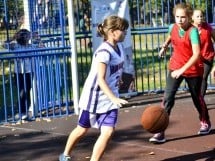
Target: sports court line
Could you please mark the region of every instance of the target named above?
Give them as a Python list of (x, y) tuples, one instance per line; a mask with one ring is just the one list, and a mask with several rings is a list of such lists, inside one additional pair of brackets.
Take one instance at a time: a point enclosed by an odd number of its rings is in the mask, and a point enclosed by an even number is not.
[[(192, 152), (183, 151), (177, 150), (168, 149), (164, 148), (155, 147), (143, 145), (138, 145), (135, 143), (118, 142), (118, 141), (111, 140), (111, 142), (116, 142), (114, 143), (128, 146), (135, 146), (140, 148), (153, 149), (161, 151), (169, 152), (173, 153), (184, 154), (192, 154)], [(68, 134), (59, 133), (47, 131), (37, 130), (38, 129), (25, 128), (10, 126), (6, 125), (8, 126), (3, 125), (1, 126), (0, 127), (4, 128), (13, 129), (25, 131), (37, 132), (41, 132), (54, 135), (61, 136), (68, 136)], [(91, 142), (90, 139), (89, 142)]]
[(13, 126), (4, 125), (0, 126), (0, 127), (4, 128), (13, 129), (25, 131), (36, 132), (43, 132), (44, 133), (57, 135), (62, 136), (68, 136), (68, 134), (59, 133), (55, 132), (45, 131), (36, 129), (28, 128), (15, 127)]
[(136, 144), (128, 143), (123, 142), (125, 143), (123, 143), (115, 141), (111, 141), (113, 142), (117, 142), (115, 143), (118, 144), (130, 146), (136, 146), (140, 148), (155, 149), (160, 151), (164, 151), (173, 153), (186, 154), (192, 154), (192, 152), (182, 151), (178, 150), (174, 150), (163, 148), (159, 148), (143, 145), (138, 145), (135, 143)]

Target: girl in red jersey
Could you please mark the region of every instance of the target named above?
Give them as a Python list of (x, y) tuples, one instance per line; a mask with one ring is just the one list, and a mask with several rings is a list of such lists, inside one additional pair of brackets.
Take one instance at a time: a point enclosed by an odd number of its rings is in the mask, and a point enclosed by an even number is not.
[(203, 13), (204, 12), (200, 9), (195, 9), (193, 13), (192, 19), (193, 21), (193, 25), (198, 28), (199, 33), (200, 37), (200, 42), (201, 50), (200, 50), (202, 62), (203, 62), (202, 66), (204, 67), (204, 72), (203, 76), (201, 92), (203, 96), (205, 95), (207, 87), (207, 83), (208, 77), (210, 73), (213, 66), (213, 62), (215, 54), (212, 39), (215, 41), (215, 30), (206, 22), (204, 22)]
[[(182, 81), (184, 80), (187, 82), (192, 99), (195, 106), (199, 114), (199, 118), (201, 123), (200, 131), (199, 129), (198, 134), (208, 134), (211, 128), (211, 124), (209, 118), (208, 110), (205, 103), (203, 96), (201, 94), (201, 87), (203, 71), (203, 67), (200, 66), (200, 43), (198, 29), (191, 24), (192, 8), (188, 5), (184, 3), (180, 3), (175, 6), (173, 11), (175, 18), (175, 24), (170, 25), (169, 30), (169, 34), (159, 54), (161, 57), (165, 52), (165, 50), (171, 41), (173, 49), (169, 63), (169, 71), (167, 79), (165, 92), (162, 104), (166, 111), (170, 114), (175, 102), (175, 95)], [(154, 136), (149, 139), (150, 142), (157, 143), (163, 143), (166, 141), (164, 131), (154, 135)]]

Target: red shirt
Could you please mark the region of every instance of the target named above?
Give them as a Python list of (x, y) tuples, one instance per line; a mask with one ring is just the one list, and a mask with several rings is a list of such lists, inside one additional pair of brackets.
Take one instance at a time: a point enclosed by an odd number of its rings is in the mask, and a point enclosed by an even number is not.
[[(171, 58), (170, 57), (169, 68), (171, 70), (176, 70), (180, 68), (185, 65), (192, 56), (193, 54), (192, 50), (192, 46), (190, 38), (190, 33), (193, 28), (193, 26), (189, 27), (185, 32), (183, 36), (180, 36), (179, 34), (179, 30), (180, 28), (175, 24), (174, 23), (171, 33), (171, 41), (173, 49), (173, 52)], [(182, 75), (187, 77), (191, 77), (202, 76), (203, 74), (203, 69), (204, 68), (200, 67), (200, 63), (198, 60), (197, 62), (184, 72)]]
[(213, 60), (215, 54), (212, 39), (211, 41), (212, 33), (212, 28), (208, 23), (204, 23), (200, 26), (199, 27), (201, 49), (201, 54), (203, 61), (205, 60), (209, 60), (209, 61)]

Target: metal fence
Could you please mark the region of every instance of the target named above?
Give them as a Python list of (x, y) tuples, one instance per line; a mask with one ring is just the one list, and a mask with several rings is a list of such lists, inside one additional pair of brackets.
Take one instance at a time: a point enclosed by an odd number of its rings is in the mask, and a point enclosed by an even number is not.
[[(53, 117), (57, 116), (66, 115), (73, 112), (72, 105), (71, 79), (70, 62), (70, 50), (65, 48), (61, 48), (47, 48), (34, 50), (24, 51), (1, 52), (2, 56), (0, 57), (1, 73), (1, 84), (0, 91), (1, 95), (0, 110), (1, 111), (0, 116), (2, 122), (12, 121), (13, 122), (19, 120), (23, 115), (27, 114), (31, 119), (35, 119), (37, 117)], [(21, 78), (15, 69), (20, 63), (24, 64), (28, 62), (26, 61), (30, 62), (30, 72), (23, 73), (23, 78)], [(19, 98), (22, 97), (27, 97), (28, 88), (28, 84), (32, 85), (31, 86), (31, 91), (30, 108), (26, 98), (24, 106), (25, 106), (27, 113), (22, 113), (23, 104), (21, 102)], [(23, 85), (19, 83), (21, 81), (23, 81)], [(25, 66), (23, 66), (24, 70), (25, 72)], [(28, 74), (30, 75), (28, 80)]]
[[(26, 12), (26, 1), (28, 6), (27, 8), (29, 18), (28, 27), (32, 32), (36, 31), (40, 36), (45, 48), (34, 49), (27, 51), (13, 51), (9, 49), (0, 48), (0, 63), (1, 67), (0, 74), (0, 92), (1, 96), (0, 107), (0, 122), (17, 122), (22, 116), (19, 98), (19, 85), (17, 82), (17, 77), (14, 69), (18, 61), (24, 62), (27, 58), (31, 63), (32, 72), (30, 76), (30, 80), (32, 85), (31, 90), (31, 104), (29, 108), (26, 102), (26, 109), (30, 108), (27, 113), (34, 119), (38, 117), (55, 117), (69, 114), (73, 112), (73, 101), (71, 69), (71, 58), (70, 45), (68, 33), (68, 20), (66, 4), (63, 0), (54, 0), (50, 1), (34, 0), (25, 1), (15, 0), (16, 3), (10, 3), (10, 0), (4, 0), (0, 2), (0, 40), (1, 44), (10, 41), (16, 31), (23, 26), (23, 13)], [(137, 92), (142, 93), (160, 92), (164, 90), (166, 80), (168, 59), (171, 51), (171, 47), (168, 48), (167, 55), (164, 59), (158, 59), (158, 52), (161, 45), (166, 37), (168, 25), (173, 22), (172, 11), (172, 7), (179, 1), (173, 0), (129, 0), (130, 11), (133, 49), (133, 55), (135, 70), (135, 84)], [(92, 56), (92, 48), (91, 27), (90, 22), (91, 18), (90, 1), (82, 1), (74, 0), (76, 35), (76, 43), (78, 63), (78, 67), (80, 91), (87, 76), (90, 68)], [(191, 0), (190, 2), (194, 7), (198, 5), (206, 9), (206, 20), (212, 24), (215, 23), (215, 14), (214, 7), (215, 5), (213, 0), (199, 0), (195, 1)], [(213, 88), (215, 81), (210, 77), (208, 88)], [(181, 89), (186, 88), (186, 84), (182, 84)], [(24, 84), (26, 91), (26, 80)]]

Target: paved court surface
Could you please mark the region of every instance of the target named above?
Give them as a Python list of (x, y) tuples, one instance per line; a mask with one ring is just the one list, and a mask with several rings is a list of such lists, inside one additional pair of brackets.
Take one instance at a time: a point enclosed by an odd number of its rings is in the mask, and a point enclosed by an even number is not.
[[(172, 112), (169, 126), (166, 132), (167, 141), (166, 143), (157, 145), (149, 143), (148, 140), (152, 135), (143, 129), (140, 124), (140, 117), (145, 107), (150, 104), (160, 103), (162, 94), (159, 96), (139, 96), (131, 98), (128, 107), (120, 109), (118, 126), (114, 135), (101, 161), (215, 161), (215, 93), (210, 94), (206, 95), (205, 99), (208, 106), (212, 124), (212, 129), (211, 134), (204, 136), (197, 135), (200, 126), (197, 113), (194, 108), (189, 94), (177, 95), (176, 105)], [(46, 119), (14, 125), (0, 125), (0, 161), (58, 161), (58, 155), (63, 151), (69, 132), (76, 126), (77, 118), (76, 114), (71, 116), (62, 118)], [(98, 131), (92, 129), (80, 142), (72, 153), (73, 159), (75, 161), (88, 161), (95, 141), (98, 135)]]

